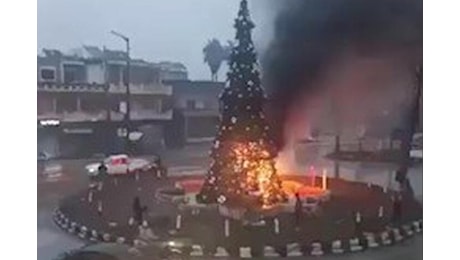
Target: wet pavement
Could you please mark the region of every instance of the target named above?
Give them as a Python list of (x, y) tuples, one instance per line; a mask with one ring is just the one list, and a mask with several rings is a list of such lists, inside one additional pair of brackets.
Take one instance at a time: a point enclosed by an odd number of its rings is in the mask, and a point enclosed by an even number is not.
[[(38, 211), (37, 222), (38, 260), (51, 260), (61, 253), (72, 249), (76, 249), (84, 245), (84, 242), (65, 233), (56, 227), (52, 221), (51, 215), (59, 200), (78, 191), (87, 187), (88, 179), (82, 170), (84, 165), (97, 160), (69, 160), (54, 162), (61, 164), (63, 168), (63, 173), (49, 178), (39, 177), (37, 181), (38, 201), (37, 199)], [(423, 247), (423, 236), (419, 235), (413, 239), (406, 241), (400, 245), (348, 255), (323, 257), (321, 259), (364, 260), (369, 259), (385, 260), (396, 259), (412, 260), (422, 259)], [(201, 144), (191, 146), (181, 150), (163, 152), (163, 161), (177, 174), (193, 171), (197, 173), (204, 172), (209, 162), (208, 154), (209, 144)], [(341, 163), (339, 169), (340, 177), (346, 179), (372, 183), (383, 186), (393, 185), (393, 172), (394, 166), (386, 164), (358, 163)], [(334, 176), (334, 163), (321, 158), (333, 147), (327, 144), (305, 144), (297, 149), (297, 160), (300, 169), (307, 169), (312, 165), (321, 170), (326, 168), (328, 176)], [(422, 199), (423, 172), (422, 165), (411, 169), (408, 175), (417, 198)]]

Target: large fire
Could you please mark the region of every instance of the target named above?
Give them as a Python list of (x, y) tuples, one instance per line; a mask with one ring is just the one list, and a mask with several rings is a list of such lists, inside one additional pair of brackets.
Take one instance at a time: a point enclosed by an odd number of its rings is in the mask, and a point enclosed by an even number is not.
[(262, 207), (268, 207), (272, 205), (272, 200), (274, 200), (274, 196), (284, 196), (281, 191), (280, 183), (276, 175), (276, 170), (274, 166), (273, 158), (270, 158), (270, 153), (257, 142), (250, 142), (247, 144), (243, 144), (239, 143), (235, 145), (232, 150), (233, 154), (235, 157), (234, 172), (246, 174), (246, 178), (245, 182), (240, 183), (242, 189), (247, 191), (252, 195), (260, 196), (262, 205)]

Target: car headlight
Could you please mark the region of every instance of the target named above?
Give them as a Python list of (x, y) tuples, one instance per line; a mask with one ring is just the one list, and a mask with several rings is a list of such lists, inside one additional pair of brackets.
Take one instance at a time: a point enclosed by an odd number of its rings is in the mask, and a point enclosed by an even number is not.
[(175, 241), (171, 240), (167, 242), (167, 246), (170, 248), (177, 248), (175, 249), (183, 247), (183, 243), (179, 241)]

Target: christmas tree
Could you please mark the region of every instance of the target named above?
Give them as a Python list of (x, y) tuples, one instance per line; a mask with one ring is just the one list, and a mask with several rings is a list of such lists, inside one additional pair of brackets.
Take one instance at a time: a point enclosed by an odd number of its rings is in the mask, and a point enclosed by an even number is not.
[(281, 182), (276, 172), (274, 159), (277, 153), (268, 125), (264, 116), (263, 107), (266, 98), (261, 85), (255, 49), (251, 37), (251, 30), (255, 27), (250, 18), (246, 0), (242, 0), (235, 24), (236, 32), (236, 43), (231, 52), (229, 62), (229, 71), (227, 75), (227, 84), (220, 96), (221, 106), (221, 119), (219, 129), (211, 151), (212, 162), (203, 187), (198, 195), (198, 199), (205, 203), (214, 203), (229, 204), (242, 207), (269, 207), (284, 201), (286, 197), (281, 187)]

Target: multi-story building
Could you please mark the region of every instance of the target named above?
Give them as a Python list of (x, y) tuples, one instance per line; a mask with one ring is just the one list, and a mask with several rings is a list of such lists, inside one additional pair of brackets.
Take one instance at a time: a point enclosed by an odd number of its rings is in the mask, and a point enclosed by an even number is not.
[(179, 147), (187, 143), (195, 142), (208, 141), (213, 139), (216, 133), (219, 121), (220, 113), (219, 95), (222, 91), (224, 87), (224, 82), (199, 81), (179, 80), (164, 81), (167, 85), (171, 85), (173, 89), (173, 98), (174, 114), (173, 119), (168, 129), (166, 139), (168, 145), (172, 146)]
[(188, 79), (188, 75), (186, 67), (183, 64), (175, 62), (161, 62), (157, 63), (158, 68), (159, 66), (160, 78), (163, 80), (186, 80)]
[[(38, 150), (57, 157), (91, 156), (96, 153), (110, 153), (122, 151), (123, 147), (125, 131), (121, 131), (124, 126), (124, 114), (126, 103), (126, 54), (122, 52), (85, 46), (80, 49), (73, 50), (71, 54), (65, 54), (56, 50), (43, 50), (44, 54), (37, 57), (37, 87)], [(183, 65), (175, 63), (170, 72), (168, 67), (138, 59), (131, 59), (130, 80), (130, 113), (131, 125), (137, 133), (135, 140), (137, 149), (144, 153), (154, 152), (164, 145), (164, 128), (168, 121), (172, 120), (173, 115), (172, 86), (163, 83), (162, 75), (168, 75), (167, 79), (180, 79), (187, 78), (187, 71)]]

